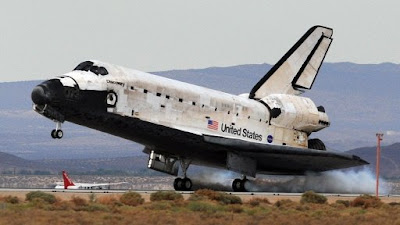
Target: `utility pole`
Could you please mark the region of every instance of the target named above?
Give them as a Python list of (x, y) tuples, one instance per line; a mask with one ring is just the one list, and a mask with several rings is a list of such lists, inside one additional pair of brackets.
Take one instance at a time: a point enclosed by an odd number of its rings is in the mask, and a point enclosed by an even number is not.
[(384, 133), (378, 133), (376, 134), (377, 140), (377, 149), (376, 166), (376, 197), (379, 197), (379, 176), (380, 160), (380, 156), (381, 148), (380, 143), (383, 139), (382, 140), (383, 134)]

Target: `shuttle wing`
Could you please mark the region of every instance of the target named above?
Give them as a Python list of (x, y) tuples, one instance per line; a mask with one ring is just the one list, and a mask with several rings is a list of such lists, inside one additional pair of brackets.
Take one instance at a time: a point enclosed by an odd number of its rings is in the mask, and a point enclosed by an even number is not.
[(270, 94), (291, 94), (298, 95), (311, 88), (320, 68), (332, 41), (333, 30), (331, 28), (320, 26), (314, 26), (307, 31), (294, 46), (290, 49), (252, 89), (250, 93), (249, 97), (253, 99), (260, 99)]
[(214, 136), (204, 135), (203, 137), (206, 142), (226, 147), (229, 150), (239, 152), (243, 156), (252, 158), (257, 160), (257, 168), (265, 171), (274, 172), (278, 174), (303, 174), (306, 172), (320, 172), (335, 169), (340, 169), (363, 165), (369, 164), (369, 163), (356, 156), (334, 151), (328, 151), (308, 149), (298, 148), (286, 146), (271, 145), (245, 141), (237, 139), (226, 138), (218, 136)]

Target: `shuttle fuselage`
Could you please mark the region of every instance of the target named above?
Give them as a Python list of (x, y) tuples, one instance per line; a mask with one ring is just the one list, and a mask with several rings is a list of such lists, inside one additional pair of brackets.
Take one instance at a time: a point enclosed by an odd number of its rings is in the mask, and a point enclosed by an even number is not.
[[(311, 88), (320, 67), (331, 42), (332, 29), (318, 26), (310, 29), (264, 77), (249, 93), (238, 96), (114, 65), (93, 60), (81, 63), (73, 71), (42, 83), (33, 89), (32, 96), (34, 110), (55, 121), (58, 125), (52, 132), (52, 138), (62, 138), (61, 122), (68, 121), (105, 132), (143, 144), (145, 153), (149, 154), (148, 167), (160, 171), (174, 175), (178, 174), (177, 161), (181, 164), (184, 176), (175, 180), (174, 187), (179, 190), (189, 190), (193, 184), (186, 176), (186, 170), (190, 164), (196, 164), (223, 168), (254, 177), (256, 173), (289, 174), (302, 174), (308, 171), (323, 171), (361, 165), (367, 163), (358, 157), (327, 151), (324, 144), (318, 139), (310, 139), (310, 134), (331, 125), (323, 106), (317, 107), (311, 99), (299, 96), (304, 91)], [(245, 179), (241, 180), (236, 179), (233, 183), (233, 190), (244, 190)]]

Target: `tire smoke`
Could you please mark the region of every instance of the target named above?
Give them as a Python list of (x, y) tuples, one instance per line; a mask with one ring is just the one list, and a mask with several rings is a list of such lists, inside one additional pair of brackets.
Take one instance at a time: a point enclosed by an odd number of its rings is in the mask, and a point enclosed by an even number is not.
[[(326, 193), (371, 194), (375, 193), (376, 179), (374, 173), (370, 170), (366, 168), (359, 170), (343, 170), (329, 171), (321, 173), (309, 173), (304, 176), (299, 176), (283, 179), (274, 180), (262, 178), (253, 180), (246, 183), (246, 187), (248, 191), (261, 191), (276, 192), (299, 193), (311, 190), (321, 193)], [(384, 181), (380, 178), (380, 185), (379, 189), (381, 194), (387, 194), (391, 191), (384, 185)]]
[(199, 173), (194, 174), (191, 178), (193, 182), (193, 190), (202, 189), (207, 188), (205, 189), (210, 189), (218, 191), (232, 191), (232, 183), (234, 179), (240, 177), (240, 176), (233, 172), (229, 171), (219, 170), (210, 168), (206, 168)]
[[(374, 172), (365, 167), (360, 170), (353, 170), (355, 169), (328, 171), (321, 173), (308, 173), (304, 176), (267, 176), (263, 175), (259, 176), (255, 179), (249, 179), (245, 185), (247, 191), (254, 192), (273, 192), (296, 193), (301, 193), (310, 190), (320, 193), (363, 194), (375, 194), (375, 189), (376, 181)], [(193, 176), (193, 188), (195, 189), (206, 188), (223, 191), (232, 191), (232, 183), (233, 179), (241, 177), (237, 174), (229, 171), (215, 170), (204, 170), (200, 173)], [(380, 194), (390, 194), (390, 189), (385, 184), (384, 180), (380, 178)]]

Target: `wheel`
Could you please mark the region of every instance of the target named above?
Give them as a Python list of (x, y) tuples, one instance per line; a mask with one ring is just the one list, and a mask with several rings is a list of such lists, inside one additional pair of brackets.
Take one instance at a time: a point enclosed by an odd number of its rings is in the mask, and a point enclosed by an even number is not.
[(182, 183), (183, 185), (182, 184), (182, 189), (186, 191), (190, 191), (192, 187), (192, 183), (191, 179), (187, 178), (184, 178)]
[(56, 137), (56, 131), (54, 128), (51, 132), (51, 136), (54, 140)]
[(63, 136), (63, 131), (61, 130), (57, 130), (55, 133), (56, 138), (61, 139)]
[(242, 183), (241, 185), (241, 180), (239, 179), (235, 179), (232, 184), (233, 191), (237, 192), (241, 191)]
[(309, 139), (308, 142), (308, 148), (310, 149), (321, 150), (325, 151), (326, 150), (326, 146), (324, 144), (320, 139)]
[(238, 192), (246, 192), (245, 185), (245, 181), (246, 183), (247, 179), (242, 179), (244, 180), (239, 179), (235, 179), (232, 184), (232, 187), (233, 191)]
[(183, 184), (183, 179), (179, 178), (177, 178), (174, 180), (174, 184), (173, 185), (175, 190), (180, 191), (178, 190), (182, 190)]
[(232, 187), (233, 191), (237, 192), (238, 190), (239, 192), (240, 186), (239, 182), (240, 184), (240, 179), (235, 179), (232, 184)]

